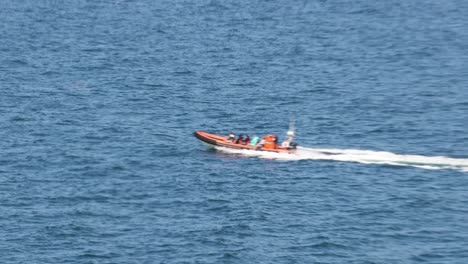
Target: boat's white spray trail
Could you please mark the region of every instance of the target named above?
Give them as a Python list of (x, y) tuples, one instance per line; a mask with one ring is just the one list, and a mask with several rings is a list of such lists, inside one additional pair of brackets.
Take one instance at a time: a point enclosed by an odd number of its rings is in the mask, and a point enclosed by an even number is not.
[(402, 155), (389, 152), (364, 150), (344, 149), (332, 149), (310, 148), (299, 147), (294, 154), (290, 154), (269, 152), (248, 150), (237, 150), (226, 148), (218, 147), (216, 148), (224, 152), (239, 154), (247, 156), (254, 156), (262, 158), (284, 160), (329, 160), (351, 162), (355, 162), (367, 164), (381, 164), (399, 166), (408, 166), (426, 169), (453, 169), (465, 172), (468, 172), (468, 159), (444, 157), (445, 156)]

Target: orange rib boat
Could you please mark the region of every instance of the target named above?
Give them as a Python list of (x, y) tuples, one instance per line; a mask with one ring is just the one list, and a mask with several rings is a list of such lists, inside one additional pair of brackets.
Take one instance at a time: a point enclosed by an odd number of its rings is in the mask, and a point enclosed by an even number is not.
[(243, 149), (257, 151), (263, 151), (292, 154), (296, 147), (290, 147), (286, 148), (272, 143), (267, 141), (269, 136), (264, 137), (266, 140), (265, 144), (259, 146), (257, 143), (257, 146), (251, 146), (247, 144), (237, 144), (231, 141), (228, 136), (214, 134), (201, 131), (195, 131), (194, 136), (204, 143), (210, 146), (215, 147), (222, 147), (234, 149)]

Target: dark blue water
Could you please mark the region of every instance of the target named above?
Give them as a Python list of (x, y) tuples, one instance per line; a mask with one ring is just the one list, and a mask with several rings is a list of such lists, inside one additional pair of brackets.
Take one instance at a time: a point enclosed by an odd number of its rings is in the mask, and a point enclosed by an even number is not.
[(33, 1), (0, 1), (0, 263), (466, 263), (468, 256), (468, 173), (458, 168), (427, 169), (420, 167), (313, 159), (286, 161), (242, 156), (210, 151), (191, 135), (195, 129), (225, 134), (229, 131), (284, 135), (290, 119), (296, 119), (297, 141), (306, 148), (352, 149), (455, 158), (465, 162), (468, 157), (468, 2), (459, 0), (435, 1), (334, 1), (127, 1), (123, 0)]

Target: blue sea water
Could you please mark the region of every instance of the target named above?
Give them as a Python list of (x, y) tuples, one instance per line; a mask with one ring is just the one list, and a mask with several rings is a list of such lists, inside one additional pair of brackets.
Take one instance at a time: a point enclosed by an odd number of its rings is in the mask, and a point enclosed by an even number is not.
[[(0, 0), (0, 263), (468, 263), (468, 176), (466, 164), (468, 157), (468, 2), (459, 0), (397, 1), (280, 0), (200, 1), (99, 0), (55, 1)], [(298, 143), (311, 152), (321, 149), (337, 151), (338, 158), (323, 159), (313, 155), (297, 160), (261, 158), (209, 150), (191, 135), (195, 129), (219, 133), (284, 134), (294, 118)], [(405, 160), (405, 155), (417, 155), (422, 162), (394, 164), (394, 157)], [(455, 165), (440, 166), (432, 161), (454, 159)]]

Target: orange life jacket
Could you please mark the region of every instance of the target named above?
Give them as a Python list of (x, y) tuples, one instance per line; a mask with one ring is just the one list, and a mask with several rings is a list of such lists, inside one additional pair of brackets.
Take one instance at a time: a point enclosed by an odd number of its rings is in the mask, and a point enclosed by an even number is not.
[(263, 139), (264, 141), (263, 148), (270, 149), (275, 149), (277, 146), (275, 140), (276, 142), (276, 137), (273, 135), (266, 135), (268, 136), (264, 136)]

